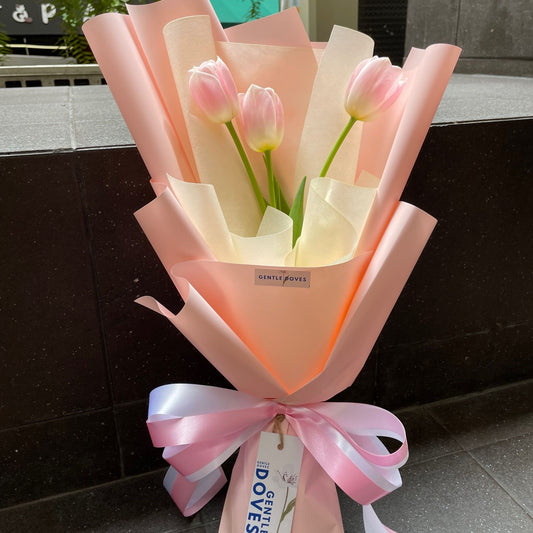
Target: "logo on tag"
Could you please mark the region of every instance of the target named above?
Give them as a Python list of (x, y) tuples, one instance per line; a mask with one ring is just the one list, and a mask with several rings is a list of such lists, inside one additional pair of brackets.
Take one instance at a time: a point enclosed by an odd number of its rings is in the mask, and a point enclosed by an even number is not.
[(291, 531), (303, 453), (303, 443), (296, 437), (283, 434), (283, 448), (279, 450), (280, 438), (278, 433), (262, 432), (261, 435), (248, 508), (244, 533), (290, 533)]
[(310, 288), (311, 272), (309, 271), (301, 271), (269, 269), (255, 269), (255, 285), (264, 285), (299, 288)]

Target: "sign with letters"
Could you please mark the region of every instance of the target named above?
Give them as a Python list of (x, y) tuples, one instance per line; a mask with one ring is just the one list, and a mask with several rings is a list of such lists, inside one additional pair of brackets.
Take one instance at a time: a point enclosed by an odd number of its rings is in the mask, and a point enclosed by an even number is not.
[[(63, 35), (57, 11), (52, 1), (42, 0), (0, 0), (0, 22), (2, 31), (10, 35)], [(245, 21), (252, 2), (246, 1), (211, 0), (218, 17), (224, 23), (240, 23)], [(279, 0), (261, 0), (260, 13), (262, 17), (273, 14), (279, 10)]]
[(62, 31), (58, 14), (54, 4), (45, 0), (40, 1), (32, 0), (0, 0), (0, 22), (2, 31), (9, 35), (15, 36), (22, 35), (26, 36), (33, 35), (62, 35)]

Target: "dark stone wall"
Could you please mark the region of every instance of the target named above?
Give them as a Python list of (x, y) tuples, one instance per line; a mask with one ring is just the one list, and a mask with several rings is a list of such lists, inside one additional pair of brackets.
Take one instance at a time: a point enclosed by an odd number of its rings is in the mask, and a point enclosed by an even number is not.
[(133, 216), (133, 212), (153, 198), (149, 176), (135, 148), (119, 148), (0, 156), (0, 165), (3, 187), (0, 197), (1, 246), (2, 312), (0, 375), (0, 481), (1, 507), (74, 490), (165, 466), (160, 450), (152, 448), (145, 423), (148, 393), (157, 386), (175, 381), (230, 386), (168, 321), (134, 303), (136, 297), (147, 294), (157, 297), (177, 312), (182, 303)]
[(449, 0), (445, 2), (438, 0), (409, 0), (408, 5), (405, 54), (413, 47), (424, 48), (432, 43), (443, 42), (460, 46), (464, 50), (455, 72), (523, 76), (533, 76), (533, 3), (529, 0)]
[(374, 55), (389, 57), (394, 65), (401, 65), (403, 61), (408, 0), (359, 0), (358, 21), (358, 30), (372, 37), (375, 43)]
[(530, 237), (533, 220), (533, 155), (526, 141), (533, 132), (533, 120), (518, 120), (501, 122), (460, 124), (431, 128), (403, 196), (405, 200), (424, 209), (438, 219), (438, 223), (376, 346), (378, 364), (376, 393), (380, 405), (392, 407), (457, 395), (531, 376), (533, 371), (533, 345), (531, 331), (533, 312), (533, 242)]
[[(2, 311), (0, 374), (0, 506), (8, 506), (101, 483), (163, 467), (160, 451), (152, 448), (145, 425), (147, 399), (151, 388), (173, 382), (186, 382), (230, 386), (165, 319), (133, 303), (137, 296), (151, 294), (177, 313), (181, 302), (133, 217), (133, 212), (152, 199), (149, 177), (135, 147), (0, 155), (2, 190), (0, 195)], [(533, 377), (531, 319), (533, 315), (532, 280), (532, 155), (529, 141), (533, 134), (533, 119), (455, 124), (431, 128), (403, 197), (437, 217), (440, 221), (358, 380), (337, 399), (372, 403), (391, 408), (435, 400)]]

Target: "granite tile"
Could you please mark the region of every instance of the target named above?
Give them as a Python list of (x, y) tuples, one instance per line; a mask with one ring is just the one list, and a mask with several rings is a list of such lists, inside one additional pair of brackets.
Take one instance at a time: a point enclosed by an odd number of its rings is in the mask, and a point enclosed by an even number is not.
[(169, 466), (162, 457), (163, 449), (154, 447), (151, 441), (146, 422), (148, 410), (148, 405), (147, 401), (143, 401), (124, 405), (119, 405), (115, 407), (115, 417), (117, 428), (119, 445), (121, 449), (122, 467), (124, 476), (131, 476), (140, 474), (167, 467)]
[(38, 152), (64, 150), (70, 149), (72, 145), (71, 132), (68, 122), (56, 122), (50, 121), (37, 124), (26, 124), (22, 125), (11, 121), (7, 123), (3, 123), (0, 132), (0, 154), (6, 154), (24, 152)]
[(377, 353), (371, 352), (364, 366), (352, 385), (343, 391), (331, 398), (331, 401), (346, 402), (353, 402), (374, 404), (376, 400), (376, 382), (377, 360)]
[(424, 407), (400, 411), (395, 413), (405, 427), (409, 446), (409, 460), (408, 465), (411, 465), (460, 451), (461, 447), (453, 438), (451, 434), (441, 425), (437, 422)]
[[(358, 0), (357, 25), (349, 26), (372, 37), (374, 41), (374, 55), (389, 57), (393, 64), (401, 65), (403, 57), (406, 32), (406, 25), (408, 6), (408, 0), (400, 0), (376, 2), (372, 0)], [(325, 10), (336, 11), (331, 5), (325, 4)], [(345, 23), (341, 20), (336, 23), (346, 27)], [(321, 15), (317, 12), (317, 18)]]
[(149, 272), (156, 277), (166, 275), (134, 217), (134, 212), (153, 199), (154, 195), (149, 183), (150, 177), (135, 147), (104, 150), (81, 150), (75, 154), (75, 168), (82, 185), (83, 199), (87, 213), (88, 229), (94, 256), (100, 301), (107, 302), (128, 295), (133, 296), (142, 284), (143, 277)]
[(459, 14), (460, 0), (449, 0), (445, 3), (440, 0), (409, 0), (407, 14), (405, 45), (405, 55), (407, 55), (411, 47), (424, 48), (433, 43), (446, 43), (455, 44), (456, 38), (457, 19)]
[[(0, 478), (0, 507), (6, 507), (58, 494), (117, 479), (120, 475), (120, 467), (115, 427), (111, 410), (102, 411), (62, 418), (37, 424), (33, 424), (0, 432), (0, 467), (2, 474)], [(0, 531), (6, 531), (2, 525), (5, 515), (0, 514)]]
[[(344, 530), (347, 533), (364, 533), (362, 506), (348, 497), (341, 489), (337, 488), (338, 495), (339, 499)], [(389, 526), (392, 524), (385, 524)]]
[(113, 99), (101, 95), (93, 94), (91, 98), (83, 98), (71, 99), (72, 118), (73, 122), (92, 122), (113, 119), (120, 121), (122, 116), (117, 105)]
[(523, 77), (526, 79), (533, 77), (533, 65), (532, 61), (528, 59), (512, 58), (488, 58), (482, 59), (461, 57), (456, 65), (455, 72), (468, 75), (491, 75), (501, 77)]
[(53, 122), (58, 123), (65, 123), (68, 127), (69, 119), (69, 107), (67, 102), (48, 102), (34, 101), (34, 103), (27, 102), (22, 106), (18, 101), (16, 105), (8, 105), (2, 104), (0, 107), (0, 123), (5, 124), (10, 122), (22, 126), (31, 126), (47, 124), (51, 122), (51, 117), (53, 117)]
[[(530, 22), (533, 18), (533, 6), (529, 0), (475, 0), (467, 2), (461, 2), (460, 14), (457, 32), (457, 44), (463, 48), (464, 57), (474, 57), (478, 58), (491, 57), (505, 58), (512, 57), (531, 58), (533, 54), (533, 27)], [(440, 16), (434, 18), (441, 20)]]
[(75, 146), (77, 149), (110, 146), (134, 145), (134, 142), (124, 121), (117, 105), (108, 87), (104, 86), (89, 86), (85, 87), (71, 87), (70, 104), (72, 112), (72, 126)]
[(0, 263), (0, 274), (2, 281), (2, 349), (4, 355), (0, 362), (0, 388), (2, 392), (0, 411), (0, 429), (110, 405), (106, 364), (104, 359), (90, 254), (78, 186), (72, 170), (72, 156), (68, 154), (39, 155), (2, 158), (2, 194), (0, 198), (0, 224), (3, 229), (0, 238), (3, 259)]
[(135, 144), (124, 121), (120, 115), (114, 117), (112, 112), (107, 118), (103, 119), (95, 118), (91, 120), (77, 121), (73, 124), (74, 145), (77, 149), (103, 147), (129, 146)]
[[(376, 389), (378, 405), (391, 409), (395, 409), (416, 404), (432, 402), (526, 379), (533, 375), (533, 339), (531, 335), (531, 325), (527, 323), (520, 326), (489, 330), (477, 333), (458, 335), (448, 339), (393, 346), (378, 352), (378, 364)], [(398, 327), (392, 316), (386, 328)]]
[(467, 397), (437, 404), (428, 407), (429, 411), (442, 425), (448, 429), (464, 449), (468, 450), (529, 433), (533, 433), (533, 379), (522, 383), (498, 389), (482, 394)]
[(438, 340), (483, 332), (493, 327), (518, 325), (529, 321), (533, 315), (533, 274), (530, 266), (533, 261), (533, 244), (528, 230), (533, 223), (531, 176), (533, 172), (533, 154), (527, 141), (533, 134), (533, 120), (513, 120), (499, 122), (468, 124), (431, 128), (403, 195), (402, 199), (423, 209), (437, 218), (439, 222), (395, 307), (379, 341), (381, 346), (394, 346)]
[(82, 87), (81, 86), (75, 87), (73, 86), (69, 88), (69, 100), (75, 104), (80, 103), (107, 101), (114, 101), (112, 93), (107, 85), (91, 85)]
[(73, 533), (81, 530), (105, 533), (125, 533), (129, 532), (156, 533), (193, 531), (197, 533), (203, 533), (197, 518), (184, 518), (162, 486), (163, 472), (156, 472), (150, 474), (117, 482), (28, 505), (20, 506), (0, 512), (0, 530), (4, 533), (20, 533), (21, 524), (38, 524), (40, 530), (52, 533)]
[[(491, 121), (518, 118), (524, 118), (533, 116), (533, 77), (494, 76), (477, 74), (454, 74), (449, 83), (433, 120), (433, 124), (448, 124), (460, 122)], [(526, 69), (521, 71), (526, 75)]]
[(38, 88), (12, 88), (0, 91), (1, 99), (1, 106), (25, 106), (28, 104), (33, 104), (37, 101), (45, 107), (51, 104), (68, 104), (70, 92), (68, 87), (42, 87)]
[(533, 485), (532, 481), (533, 469), (533, 445), (531, 439), (532, 435), (530, 434), (523, 435), (471, 450), (470, 453), (495, 480), (533, 517)]
[[(373, 507), (382, 522), (396, 531), (407, 531), (411, 533), (439, 533), (462, 532), (507, 533), (531, 532), (531, 520), (526, 513), (468, 454), (463, 452), (404, 467), (402, 471), (403, 486), (374, 504)], [(360, 506), (341, 493), (341, 508), (346, 532), (363, 532)]]
[(199, 513), (199, 517), (207, 532), (209, 533), (218, 531), (218, 525), (223, 511), (230, 479), (231, 479), (233, 469), (239, 452), (237, 451), (223, 463), (222, 467), (228, 481), (225, 485)]
[(18, 88), (2, 89), (0, 101), (0, 122), (2, 126), (0, 133), (0, 153), (11, 153), (66, 149), (71, 148), (71, 140), (69, 119), (68, 88), (39, 88)]
[(98, 151), (82, 151), (77, 154), (77, 170), (83, 181), (91, 241), (94, 257), (99, 299), (102, 311), (104, 333), (113, 385), (114, 399), (118, 403), (147, 399), (150, 391), (157, 386), (174, 382), (193, 382), (223, 386), (230, 386), (166, 319), (134, 303), (137, 297), (145, 295), (154, 296), (174, 312), (178, 312), (182, 302), (167, 274), (133, 216), (135, 211), (153, 199), (153, 193), (149, 185), (149, 176), (135, 148)]
[[(171, 383), (195, 383), (230, 388), (231, 386), (167, 319), (130, 301), (117, 301), (104, 305), (104, 326), (115, 401), (122, 402), (146, 399), (152, 389), (158, 386)], [(157, 297), (157, 293), (147, 291), (152, 295)], [(178, 311), (171, 305), (173, 312)]]
[[(226, 484), (222, 490), (218, 492), (210, 502), (199, 512), (199, 518), (206, 529), (206, 533), (209, 533), (218, 531), (218, 527), (222, 514), (227, 492), (228, 484)], [(226, 464), (224, 468), (229, 481), (230, 477), (230, 472)], [(234, 458), (228, 462), (230, 463), (234, 463)]]

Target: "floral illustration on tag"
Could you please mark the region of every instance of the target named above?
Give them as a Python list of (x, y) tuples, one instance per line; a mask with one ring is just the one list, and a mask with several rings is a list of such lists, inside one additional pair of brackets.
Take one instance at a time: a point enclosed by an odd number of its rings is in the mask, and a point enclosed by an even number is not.
[(286, 491), (282, 512), (276, 532), (279, 533), (282, 521), (293, 511), (296, 501), (296, 496), (288, 502), (289, 490), (293, 490), (297, 488), (299, 474), (294, 473), (294, 465), (285, 465), (282, 472), (278, 470), (276, 471), (277, 475), (275, 479), (276, 484), (282, 488), (285, 487)]

